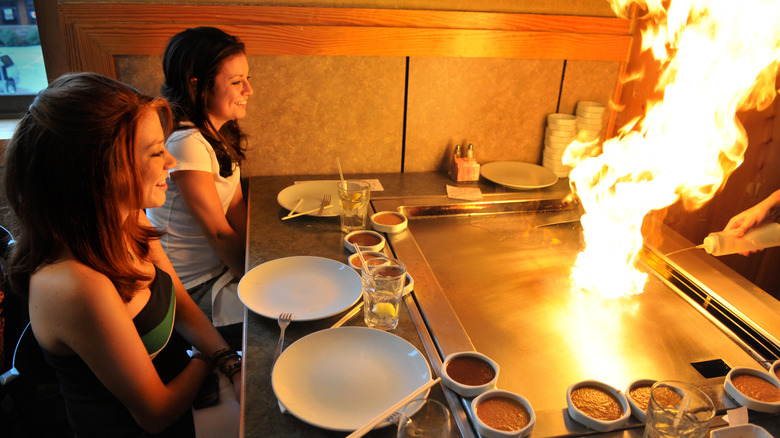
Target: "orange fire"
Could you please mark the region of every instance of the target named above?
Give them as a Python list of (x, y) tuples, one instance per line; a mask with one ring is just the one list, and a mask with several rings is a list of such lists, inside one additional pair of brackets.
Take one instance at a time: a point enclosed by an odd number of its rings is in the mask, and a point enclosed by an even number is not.
[[(586, 248), (579, 254), (572, 272), (572, 280), (577, 288), (613, 298), (642, 292), (647, 276), (636, 268), (635, 263), (643, 243), (641, 228), (643, 220), (650, 211), (664, 208), (680, 200), (689, 208), (696, 208), (710, 200), (721, 188), (730, 174), (741, 164), (747, 145), (747, 136), (736, 116), (737, 111), (752, 108), (763, 109), (770, 105), (777, 93), (775, 84), (780, 64), (780, 3), (776, 0), (637, 0), (638, 7), (647, 11), (650, 25), (642, 35), (642, 50), (651, 52), (662, 68), (656, 88), (663, 96), (661, 100), (648, 102), (646, 113), (621, 128), (616, 136), (602, 144), (573, 142), (563, 156), (563, 163), (574, 167), (570, 174), (571, 186), (580, 199), (586, 213), (582, 219)], [(624, 16), (632, 0), (612, 0), (614, 11)]]

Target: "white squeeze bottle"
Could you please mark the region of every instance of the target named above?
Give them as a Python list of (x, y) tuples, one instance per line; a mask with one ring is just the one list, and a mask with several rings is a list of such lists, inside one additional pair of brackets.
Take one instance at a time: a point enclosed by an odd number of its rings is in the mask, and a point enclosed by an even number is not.
[(717, 256), (746, 252), (780, 245), (780, 224), (776, 223), (769, 223), (749, 230), (740, 238), (734, 236), (732, 231), (725, 231), (710, 233), (704, 240), (702, 245), (697, 246), (697, 248), (703, 248), (707, 253)]

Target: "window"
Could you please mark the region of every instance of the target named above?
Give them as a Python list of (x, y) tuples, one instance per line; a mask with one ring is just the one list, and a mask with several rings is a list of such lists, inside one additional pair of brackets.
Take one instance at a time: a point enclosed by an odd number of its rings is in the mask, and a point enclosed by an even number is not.
[(0, 118), (17, 118), (29, 105), (36, 94), (48, 85), (43, 59), (37, 25), (37, 18), (32, 0), (0, 0), (0, 17), (2, 21), (0, 28)]

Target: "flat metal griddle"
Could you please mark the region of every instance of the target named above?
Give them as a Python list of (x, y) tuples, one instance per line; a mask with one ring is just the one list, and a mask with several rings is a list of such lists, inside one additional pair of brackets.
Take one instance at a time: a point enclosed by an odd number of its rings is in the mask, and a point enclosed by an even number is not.
[[(735, 406), (722, 394), (722, 384), (729, 367), (742, 366), (757, 368), (766, 366), (750, 347), (723, 330), (723, 326), (684, 293), (680, 293), (672, 275), (654, 272), (658, 264), (667, 267), (663, 258), (649, 252), (640, 267), (651, 274), (642, 294), (611, 300), (572, 290), (569, 278), (570, 270), (583, 245), (580, 224), (559, 217), (572, 207), (559, 199), (511, 208), (506, 204), (496, 209), (465, 204), (430, 207), (432, 200), (375, 200), (375, 210), (401, 210), (410, 218), (408, 231), (389, 238), (396, 255), (407, 262), (413, 275), (417, 272), (422, 281), (416, 279), (417, 300), (442, 357), (454, 351), (471, 347), (493, 358), (501, 368), (497, 386), (524, 395), (530, 401), (539, 417), (533, 436), (568, 436), (584, 432), (565, 415), (567, 387), (581, 380), (596, 379), (624, 390), (632, 380), (643, 378), (683, 380), (708, 389), (721, 410)], [(779, 311), (774, 306), (765, 317), (769, 319)], [(547, 215), (555, 225), (542, 226)], [(681, 254), (685, 257), (702, 257), (698, 254)], [(642, 427), (634, 421), (629, 427)]]

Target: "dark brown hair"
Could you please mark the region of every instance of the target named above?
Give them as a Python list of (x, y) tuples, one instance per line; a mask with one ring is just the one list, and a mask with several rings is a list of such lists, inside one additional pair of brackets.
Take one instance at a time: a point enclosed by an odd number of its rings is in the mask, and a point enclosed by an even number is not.
[[(169, 107), (163, 99), (149, 97), (118, 81), (93, 73), (64, 74), (36, 96), (7, 146), (3, 179), (4, 193), (16, 219), (15, 235), (16, 243), (6, 266), (11, 288), (25, 297), (29, 291), (29, 278), (39, 266), (55, 261), (67, 247), (76, 259), (110, 278), (125, 301), (131, 299), (139, 281), (150, 280), (132, 266), (127, 253), (127, 241), (140, 257), (148, 258), (150, 240), (161, 236), (154, 228), (138, 226), (138, 215), (142, 214), (138, 172), (134, 160), (134, 141), (140, 118), (148, 109), (158, 114), (166, 134), (170, 132), (172, 119)], [(120, 208), (129, 205), (134, 209), (127, 218), (123, 218)]]
[(232, 175), (234, 164), (239, 164), (245, 159), (246, 137), (235, 120), (227, 121), (218, 132), (208, 118), (208, 92), (213, 88), (216, 76), (220, 68), (227, 59), (238, 54), (245, 54), (245, 46), (239, 39), (213, 27), (197, 27), (180, 32), (169, 40), (163, 56), (164, 83), (161, 87), (161, 95), (167, 99), (173, 112), (176, 125), (185, 120), (193, 123), (213, 148), (220, 166), (220, 176), (225, 177)]

